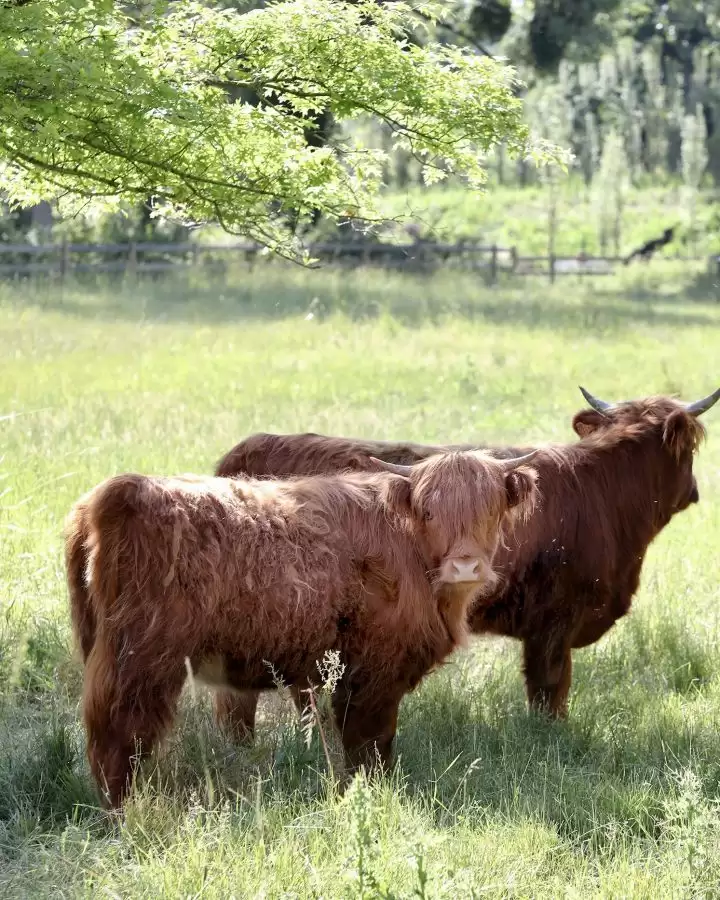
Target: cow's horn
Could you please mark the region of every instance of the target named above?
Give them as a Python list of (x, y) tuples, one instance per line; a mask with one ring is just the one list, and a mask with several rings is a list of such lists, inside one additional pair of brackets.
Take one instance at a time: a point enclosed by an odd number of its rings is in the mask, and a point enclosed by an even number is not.
[(597, 411), (604, 414), (612, 408), (613, 404), (607, 402), (594, 397), (591, 393), (579, 385), (579, 389), (590, 406)]
[(687, 412), (696, 417), (702, 414), (708, 410), (720, 400), (720, 388), (715, 391), (715, 392), (701, 400), (686, 405), (685, 408)]
[(536, 449), (527, 454), (520, 457), (509, 459), (505, 459), (501, 460), (502, 467), (506, 470), (512, 470), (519, 466), (527, 463), (538, 453), (540, 448), (536, 448)]
[(412, 470), (411, 466), (392, 463), (370, 456), (369, 460), (387, 471), (406, 477), (410, 476)]

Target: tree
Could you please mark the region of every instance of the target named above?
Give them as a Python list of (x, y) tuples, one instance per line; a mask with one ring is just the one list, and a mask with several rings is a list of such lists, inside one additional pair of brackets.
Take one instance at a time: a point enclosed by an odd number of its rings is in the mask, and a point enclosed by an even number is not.
[[(562, 90), (562, 86), (556, 83), (546, 82), (538, 87), (533, 108), (529, 110), (539, 134), (550, 140), (559, 140), (565, 143), (570, 136), (572, 124), (572, 111)], [(559, 199), (559, 171), (557, 166), (549, 165), (541, 172), (541, 181), (547, 189), (546, 193), (548, 220), (548, 255), (551, 267), (550, 274), (554, 280), (554, 263), (557, 229), (557, 215)]]
[[(428, 183), (453, 170), (475, 187), (484, 183), (483, 155), (501, 141), (513, 155), (563, 160), (562, 152), (545, 142), (532, 143), (522, 117), (522, 104), (514, 95), (515, 71), (469, 50), (429, 43), (421, 47), (403, 40), (404, 31), (419, 21), (405, 2), (386, 4), (365, 0), (350, 4), (333, 0), (289, 0), (242, 14), (185, 0), (134, 5), (132, 26), (119, 4), (103, 0), (7, 0), (0, 4), (0, 186), (13, 202), (26, 205), (54, 197), (75, 211), (87, 205), (114, 208), (153, 196), (156, 212), (192, 225), (215, 220), (230, 232), (244, 234), (288, 255), (299, 252), (289, 224), (281, 214), (293, 211), (302, 220), (317, 210), (336, 219), (348, 215), (373, 220), (385, 153), (345, 142), (336, 146), (312, 146), (306, 141), (309, 114), (325, 110), (340, 122), (371, 116), (390, 127), (394, 142), (422, 160)], [(246, 88), (262, 98), (262, 103), (229, 102), (228, 93), (240, 94)], [(424, 6), (424, 15), (436, 16), (431, 6)]]
[(587, 58), (598, 54), (601, 48), (610, 45), (613, 39), (610, 18), (622, 4), (617, 0), (539, 0), (529, 3), (513, 3), (509, 0), (467, 0), (467, 30), (476, 38), (496, 42), (506, 37), (515, 54), (510, 56), (519, 64), (520, 58), (541, 73), (555, 72), (560, 62), (567, 58)]
[(622, 138), (616, 131), (611, 131), (606, 137), (602, 152), (599, 168), (592, 182), (592, 192), (598, 227), (598, 233), (601, 255), (605, 255), (610, 238), (612, 237), (615, 257), (619, 256), (622, 230), (622, 217), (630, 181), (629, 176), (630, 167)]
[(683, 123), (681, 152), (683, 177), (685, 188), (689, 222), (693, 243), (695, 242), (695, 224), (698, 192), (708, 163), (708, 156), (706, 146), (707, 135), (705, 121), (699, 103), (695, 115), (685, 115)]

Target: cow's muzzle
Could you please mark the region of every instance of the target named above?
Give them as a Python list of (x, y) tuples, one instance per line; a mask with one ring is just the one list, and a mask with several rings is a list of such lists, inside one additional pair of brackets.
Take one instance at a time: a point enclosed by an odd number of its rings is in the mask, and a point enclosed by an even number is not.
[(486, 583), (495, 583), (498, 578), (486, 561), (482, 558), (469, 556), (451, 557), (445, 559), (440, 568), (439, 579), (440, 583), (450, 584), (471, 583), (475, 584)]

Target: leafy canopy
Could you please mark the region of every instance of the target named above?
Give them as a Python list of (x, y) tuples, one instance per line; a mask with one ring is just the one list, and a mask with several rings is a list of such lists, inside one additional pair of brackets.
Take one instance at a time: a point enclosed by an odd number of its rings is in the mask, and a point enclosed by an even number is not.
[[(277, 214), (292, 211), (301, 221), (315, 209), (333, 218), (348, 215), (375, 219), (374, 199), (381, 185), (384, 152), (359, 146), (347, 139), (332, 146), (309, 148), (305, 136), (313, 111), (328, 110), (341, 122), (371, 116), (390, 125), (396, 142), (424, 160), (426, 181), (440, 179), (446, 170), (464, 175), (473, 187), (483, 184), (482, 154), (503, 140), (511, 153), (543, 161), (563, 158), (557, 147), (529, 140), (512, 68), (457, 47), (409, 44), (403, 36), (419, 22), (409, 4), (326, 0), (288, 0), (242, 14), (185, 0), (155, 3), (131, 21), (118, 3), (101, 0), (6, 0), (0, 4), (0, 186), (12, 202), (25, 205), (52, 198), (75, 210), (88, 206), (112, 208), (154, 196), (158, 212), (192, 225), (215, 220), (230, 232), (244, 234), (284, 253), (296, 252), (287, 218)], [(262, 98), (259, 106), (237, 100), (244, 90)], [(435, 7), (422, 6), (423, 16), (436, 19)]]

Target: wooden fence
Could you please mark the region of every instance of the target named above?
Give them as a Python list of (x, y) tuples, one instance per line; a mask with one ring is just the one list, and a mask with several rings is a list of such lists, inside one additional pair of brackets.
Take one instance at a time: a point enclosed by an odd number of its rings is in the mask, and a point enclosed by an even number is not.
[[(44, 275), (62, 278), (72, 274), (93, 273), (122, 273), (129, 276), (173, 270), (200, 265), (216, 268), (240, 261), (251, 266), (263, 249), (261, 245), (241, 242), (222, 244), (137, 242), (99, 244), (62, 242), (58, 244), (33, 245), (27, 244), (0, 244), (0, 276), (9, 277)], [(323, 264), (350, 266), (368, 265), (411, 270), (426, 270), (448, 265), (482, 272), (490, 283), (495, 283), (501, 274), (521, 276), (545, 276), (551, 281), (563, 275), (592, 276), (612, 274), (622, 259), (615, 257), (590, 257), (582, 253), (575, 257), (519, 256), (515, 247), (488, 246), (468, 243), (447, 244), (421, 241), (406, 246), (367, 241), (319, 243), (308, 246), (309, 253)], [(711, 257), (709, 263), (714, 273), (717, 269), (717, 257)]]

